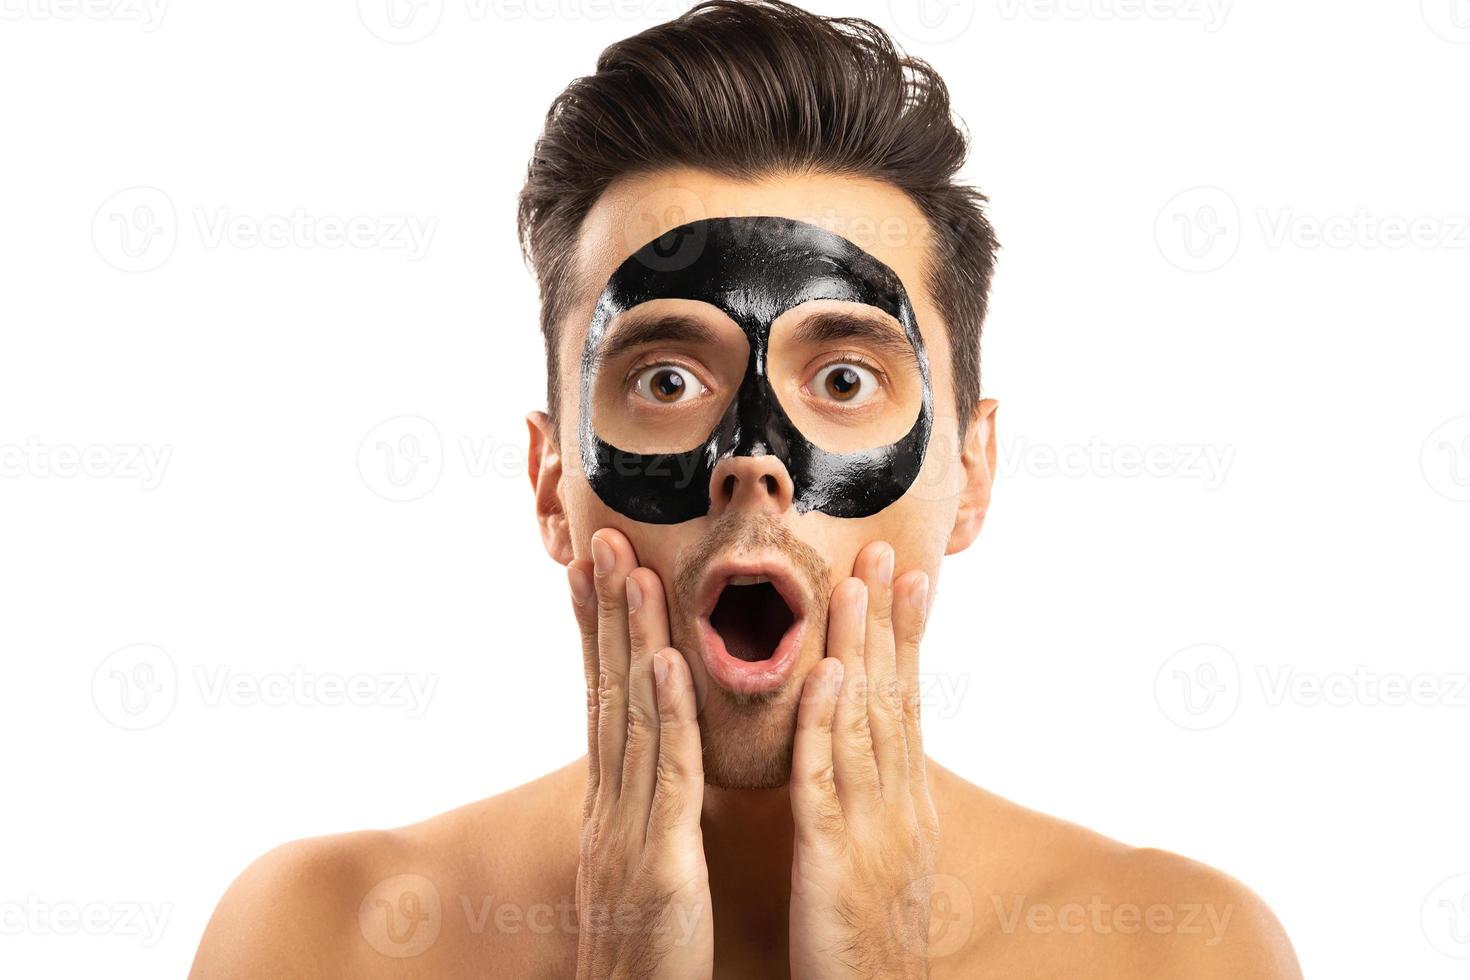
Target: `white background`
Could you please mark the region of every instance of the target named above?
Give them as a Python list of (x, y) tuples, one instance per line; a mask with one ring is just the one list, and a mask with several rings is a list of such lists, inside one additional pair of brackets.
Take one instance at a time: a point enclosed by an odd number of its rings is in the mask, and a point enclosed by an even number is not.
[[(395, 28), (383, 3), (0, 0), (0, 608), (5, 782), (0, 841), (0, 973), (26, 977), (181, 976), (220, 892), (253, 857), (289, 838), (408, 823), (533, 778), (583, 750), (581, 667), (561, 572), (541, 551), (523, 471), (524, 411), (541, 406), (543, 372), (535, 292), (513, 240), (514, 197), (546, 105), (609, 42), (677, 12), (675, 4), (430, 0)], [(978, 546), (948, 562), (926, 651), (931, 754), (988, 789), (1127, 841), (1175, 850), (1227, 870), (1259, 891), (1288, 927), (1308, 977), (1463, 977), (1470, 951), (1467, 743), (1467, 547), (1470, 543), (1469, 194), (1470, 5), (1461, 0), (1382, 2), (1167, 0), (991, 0), (971, 3), (821, 5), (873, 18), (942, 71), (975, 140), (968, 176), (989, 194), (1004, 247), (984, 349), (986, 394), (1001, 399), (1002, 472)], [(371, 684), (370, 704), (324, 704), (320, 689), (274, 687), (291, 678)], [(408, 677), (434, 685), (426, 702), (389, 687)]]

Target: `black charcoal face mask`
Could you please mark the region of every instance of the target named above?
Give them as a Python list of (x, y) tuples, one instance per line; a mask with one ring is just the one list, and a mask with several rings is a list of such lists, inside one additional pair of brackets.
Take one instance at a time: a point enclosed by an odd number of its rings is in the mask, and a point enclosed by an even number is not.
[[(816, 511), (840, 518), (860, 518), (877, 513), (904, 496), (921, 470), (932, 427), (934, 398), (922, 335), (903, 285), (890, 268), (848, 240), (815, 225), (782, 217), (711, 218), (678, 226), (642, 247), (616, 269), (597, 301), (582, 356), (579, 437), (582, 464), (590, 485), (604, 502), (627, 517), (646, 523), (675, 524), (706, 515), (710, 508), (710, 480), (717, 463), (726, 457), (773, 455), (785, 465), (794, 486), (794, 508), (800, 513)], [(654, 299), (682, 299), (708, 303), (722, 310), (746, 333), (750, 357), (739, 389), (712, 432), (695, 448), (679, 453), (642, 454), (624, 451), (602, 440), (594, 430), (590, 399), (598, 352), (610, 324), (620, 313)], [(785, 311), (813, 299), (855, 302), (875, 307), (897, 320), (912, 347), (922, 380), (922, 405), (908, 433), (890, 445), (848, 453), (829, 453), (807, 439), (781, 407), (766, 374), (771, 325)]]

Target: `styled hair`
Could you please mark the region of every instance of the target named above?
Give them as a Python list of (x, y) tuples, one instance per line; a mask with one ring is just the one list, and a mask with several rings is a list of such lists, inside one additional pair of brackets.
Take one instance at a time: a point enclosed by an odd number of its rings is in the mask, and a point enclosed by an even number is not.
[(929, 224), (928, 287), (948, 327), (960, 431), (980, 398), (980, 338), (998, 242), (984, 211), (986, 197), (954, 180), (966, 156), (966, 139), (951, 113), (947, 87), (931, 65), (902, 53), (884, 30), (863, 19), (821, 17), (779, 0), (706, 0), (679, 17), (613, 44), (601, 53), (594, 74), (575, 79), (553, 102), (534, 148), (518, 203), (518, 232), (522, 253), (538, 278), (548, 373), (548, 413), (557, 419), (559, 408), (558, 328), (577, 291), (577, 240), (583, 220), (608, 185), (621, 177), (684, 165), (743, 180), (783, 173), (817, 172), (877, 179), (900, 189), (913, 200)]

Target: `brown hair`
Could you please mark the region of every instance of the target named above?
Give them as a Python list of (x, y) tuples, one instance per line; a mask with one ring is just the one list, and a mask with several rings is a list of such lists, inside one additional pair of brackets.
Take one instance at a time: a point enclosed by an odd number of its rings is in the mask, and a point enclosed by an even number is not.
[(868, 176), (907, 192), (932, 227), (928, 287), (948, 325), (960, 430), (980, 397), (980, 338), (997, 245), (980, 192), (953, 182), (965, 158), (966, 140), (951, 114), (947, 86), (931, 66), (900, 52), (885, 32), (865, 19), (821, 17), (779, 0), (707, 0), (675, 19), (618, 42), (601, 52), (595, 74), (576, 79), (552, 102), (518, 199), (518, 233), (523, 253), (541, 282), (541, 321), (548, 361), (548, 410), (555, 419), (559, 405), (557, 328), (574, 296), (578, 234), (584, 218), (606, 187), (618, 177), (675, 166), (696, 167), (739, 179), (797, 170)]

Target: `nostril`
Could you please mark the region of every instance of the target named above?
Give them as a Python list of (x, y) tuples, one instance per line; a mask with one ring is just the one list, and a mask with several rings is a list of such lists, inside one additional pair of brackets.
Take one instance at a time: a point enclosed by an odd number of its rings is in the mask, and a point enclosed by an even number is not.
[(711, 506), (721, 508), (740, 506), (770, 511), (779, 511), (792, 505), (793, 489), (779, 460), (769, 457), (736, 457), (722, 460), (709, 485)]

